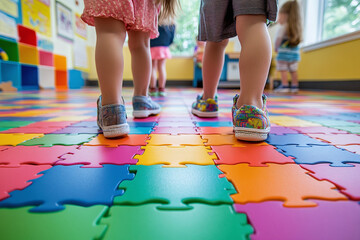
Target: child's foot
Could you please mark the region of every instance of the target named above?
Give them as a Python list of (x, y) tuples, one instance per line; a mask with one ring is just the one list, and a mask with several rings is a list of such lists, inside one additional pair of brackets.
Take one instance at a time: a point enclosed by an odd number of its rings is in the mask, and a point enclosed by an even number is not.
[(164, 97), (168, 94), (165, 92), (165, 88), (159, 88), (158, 96)]
[(290, 91), (290, 87), (286, 85), (287, 86), (283, 85), (281, 85), (275, 89), (274, 92), (279, 93), (289, 93)]
[(108, 138), (112, 138), (124, 136), (128, 134), (130, 130), (126, 120), (127, 117), (126, 114), (125, 106), (120, 104), (113, 104), (102, 106), (101, 103), (101, 95), (97, 101), (97, 123), (99, 127), (103, 132), (104, 137)]
[(218, 115), (218, 100), (216, 95), (214, 99), (210, 98), (209, 98), (205, 100), (202, 99), (202, 96), (198, 95), (196, 100), (197, 101), (193, 103), (191, 112), (195, 115), (199, 117), (217, 117)]
[(160, 113), (161, 109), (160, 105), (152, 100), (150, 97), (146, 96), (134, 96), (133, 99), (133, 114), (134, 118), (145, 118), (150, 116), (151, 115), (155, 115)]
[(158, 92), (156, 88), (149, 88), (149, 96), (155, 97), (158, 96)]
[(262, 141), (266, 140), (270, 131), (270, 123), (268, 115), (268, 112), (266, 108), (266, 97), (267, 96), (263, 95), (263, 105), (262, 109), (257, 107), (248, 105), (244, 105), (239, 108), (236, 108), (236, 104), (239, 97), (239, 95), (236, 95), (233, 100), (233, 104), (232, 111), (233, 121), (235, 136), (238, 140), (251, 141)]
[(290, 90), (292, 94), (293, 93), (298, 93), (299, 89), (299, 87), (297, 86), (291, 86)]

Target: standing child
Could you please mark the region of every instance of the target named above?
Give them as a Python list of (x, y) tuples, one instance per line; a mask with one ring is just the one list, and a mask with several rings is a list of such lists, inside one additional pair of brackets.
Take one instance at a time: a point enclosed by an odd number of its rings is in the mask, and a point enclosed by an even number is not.
[[(170, 59), (171, 55), (169, 47), (173, 42), (175, 31), (175, 24), (169, 25), (159, 25), (158, 29), (159, 33), (159, 37), (155, 39), (150, 40), (150, 46), (152, 61), (152, 71), (150, 84), (149, 95), (152, 96), (166, 96), (165, 88), (166, 82), (166, 59)], [(156, 90), (157, 76), (159, 83), (159, 91)]]
[[(299, 44), (302, 40), (302, 27), (301, 20), (300, 7), (297, 1), (288, 1), (280, 8), (278, 22), (281, 25), (276, 36), (275, 45), (275, 51), (278, 53), (276, 58), (277, 62), (277, 69), (281, 74), (281, 85), (274, 91), (279, 92), (298, 92), (298, 74), (297, 76), (298, 62), (300, 61), (300, 57)], [(291, 87), (289, 86), (288, 77), (288, 72), (290, 72), (292, 81), (291, 82)]]
[(199, 36), (199, 40), (206, 41), (203, 63), (203, 93), (197, 97), (196, 101), (192, 107), (192, 113), (200, 117), (218, 117), (218, 103), (216, 92), (224, 61), (224, 54), (228, 39), (237, 35), (242, 47), (239, 60), (240, 76), (240, 95), (236, 94), (233, 100), (232, 114), (235, 136), (238, 140), (258, 141), (262, 141), (266, 139), (270, 129), (270, 124), (266, 107), (266, 97), (263, 92), (268, 73), (271, 57), (271, 44), (267, 27), (267, 19), (275, 22), (277, 13), (277, 0), (201, 0)]
[(95, 27), (97, 38), (95, 54), (96, 66), (100, 85), (101, 95), (97, 101), (98, 119), (98, 125), (103, 131), (104, 136), (108, 138), (123, 136), (129, 134), (129, 126), (126, 119), (125, 103), (122, 97), (122, 90), (124, 63), (123, 56), (123, 47), (127, 33), (129, 38), (128, 43), (129, 48), (132, 58), (132, 70), (134, 82), (134, 95), (132, 100), (134, 117), (146, 117), (160, 112), (160, 106), (148, 97), (148, 90), (151, 68), (151, 60), (149, 44), (149, 40), (158, 36), (157, 23), (158, 19), (159, 7), (162, 7), (163, 16), (166, 17), (174, 15), (175, 7), (177, 0), (156, 0), (152, 1), (144, 0), (114, 0), (110, 1), (84, 0), (85, 8), (81, 18), (88, 24)]

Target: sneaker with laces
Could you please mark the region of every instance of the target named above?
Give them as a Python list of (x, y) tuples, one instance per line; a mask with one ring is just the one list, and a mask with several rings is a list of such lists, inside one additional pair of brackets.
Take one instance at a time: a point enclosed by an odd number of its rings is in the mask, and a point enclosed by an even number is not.
[(236, 108), (236, 104), (239, 97), (239, 95), (235, 95), (233, 102), (232, 113), (233, 121), (235, 136), (238, 140), (251, 141), (262, 141), (266, 140), (270, 131), (270, 123), (267, 109), (266, 108), (266, 102), (267, 98), (264, 94), (262, 97), (263, 101), (263, 108), (261, 109), (255, 106), (248, 105), (244, 105), (239, 108)]
[(99, 127), (103, 132), (104, 137), (109, 138), (121, 137), (127, 135), (130, 131), (129, 126), (126, 119), (127, 117), (126, 113), (125, 106), (120, 104), (113, 104), (102, 106), (101, 101), (101, 95), (97, 101), (97, 123)]
[(291, 86), (290, 91), (292, 93), (298, 93), (299, 89), (299, 87), (297, 86)]
[(210, 98), (203, 100), (201, 95), (198, 95), (196, 100), (197, 101), (193, 103), (191, 111), (192, 113), (193, 114), (199, 117), (209, 117), (209, 118), (218, 116), (218, 99), (216, 95), (214, 99)]
[(133, 114), (134, 118), (144, 118), (149, 117), (149, 116), (158, 114), (161, 112), (161, 108), (159, 104), (153, 101), (150, 97), (146, 96), (134, 96), (133, 99)]
[(158, 92), (156, 88), (149, 88), (149, 96), (156, 97), (157, 97), (159, 93)]
[(290, 92), (290, 88), (291, 87), (282, 85), (280, 86), (273, 91), (276, 93), (288, 93)]

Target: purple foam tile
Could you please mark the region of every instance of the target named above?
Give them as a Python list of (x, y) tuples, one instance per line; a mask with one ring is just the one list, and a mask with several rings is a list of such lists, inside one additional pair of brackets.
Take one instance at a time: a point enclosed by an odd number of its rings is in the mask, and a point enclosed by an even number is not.
[(297, 134), (298, 132), (298, 131), (285, 127), (273, 127), (272, 125), (270, 132), (272, 134), (280, 135), (287, 134)]
[(354, 167), (332, 167), (327, 164), (318, 164), (314, 165), (300, 165), (305, 169), (310, 171), (312, 176), (319, 180), (326, 180), (331, 182), (335, 184), (340, 191), (347, 196), (352, 200), (360, 201), (360, 164), (354, 164), (353, 163)]
[(137, 154), (141, 154), (145, 151), (139, 146), (119, 146), (115, 148), (100, 146), (81, 146), (72, 154), (67, 154), (62, 156), (63, 160), (56, 163), (58, 165), (70, 165), (83, 164), (85, 168), (89, 167), (94, 168), (98, 167), (102, 167), (102, 164), (110, 164), (119, 165), (132, 164), (136, 164), (138, 160), (132, 158)]
[(42, 134), (46, 134), (53, 133), (57, 131), (60, 131), (58, 130), (63, 128), (61, 127), (56, 128), (54, 127), (43, 128), (25, 127), (18, 127), (20, 128), (15, 128), (9, 129), (5, 131), (1, 132), (4, 133), (16, 133), (33, 134), (37, 134), (35, 133)]
[(57, 131), (51, 133), (56, 134), (77, 134), (86, 133), (91, 134), (95, 133), (95, 134), (103, 132), (97, 127), (66, 127), (68, 128), (61, 129)]
[(282, 206), (282, 202), (271, 201), (259, 203), (250, 203), (242, 205), (238, 204), (233, 205), (237, 213), (246, 213), (249, 221), (256, 231), (251, 237), (252, 240), (302, 240), (306, 239), (311, 240), (318, 240), (322, 239), (331, 240), (337, 240), (341, 239), (354, 240), (360, 239), (360, 206), (357, 202), (349, 201), (323, 201), (317, 200), (318, 207), (298, 208), (286, 208)]
[(299, 132), (304, 134), (315, 133), (321, 134), (322, 133), (326, 134), (339, 133), (347, 134), (347, 132), (345, 131), (333, 128), (326, 127), (322, 126), (317, 126), (319, 127), (288, 127), (295, 130)]

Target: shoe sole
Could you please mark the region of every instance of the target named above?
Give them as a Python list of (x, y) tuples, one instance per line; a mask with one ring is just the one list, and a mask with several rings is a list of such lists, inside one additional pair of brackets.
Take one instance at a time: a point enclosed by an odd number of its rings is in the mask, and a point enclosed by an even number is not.
[(161, 111), (161, 109), (158, 109), (154, 110), (137, 110), (133, 111), (133, 117), (136, 118), (144, 118), (148, 117), (152, 115), (156, 115), (160, 113)]
[(106, 126), (105, 126), (101, 128), (103, 132), (104, 137), (107, 138), (111, 138), (122, 137), (128, 135), (130, 131), (129, 125), (126, 123), (122, 124), (116, 125)]
[(235, 136), (238, 140), (249, 141), (255, 141), (255, 142), (259, 141), (263, 141), (267, 139), (270, 131), (270, 128), (264, 129), (255, 129), (240, 127), (234, 127)]
[(211, 118), (218, 117), (218, 113), (217, 111), (215, 112), (204, 112), (194, 109), (193, 110), (192, 108), (191, 113), (199, 117), (207, 118)]

